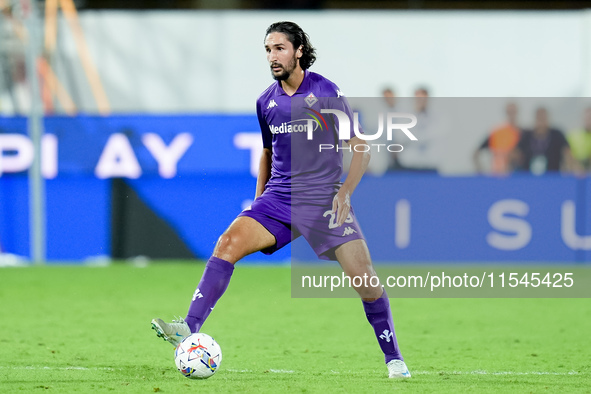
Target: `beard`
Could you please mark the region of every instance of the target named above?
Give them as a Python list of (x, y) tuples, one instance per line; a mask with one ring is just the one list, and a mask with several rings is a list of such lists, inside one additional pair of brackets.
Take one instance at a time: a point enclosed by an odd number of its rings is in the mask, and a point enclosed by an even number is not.
[(283, 67), (285, 66), (279, 64), (279, 65), (282, 69), (282, 70), (279, 74), (275, 74), (272, 69), (271, 71), (274, 79), (278, 81), (283, 81), (288, 79), (293, 71), (294, 71), (297, 65), (297, 59), (294, 53), (294, 56), (287, 65), (287, 67)]

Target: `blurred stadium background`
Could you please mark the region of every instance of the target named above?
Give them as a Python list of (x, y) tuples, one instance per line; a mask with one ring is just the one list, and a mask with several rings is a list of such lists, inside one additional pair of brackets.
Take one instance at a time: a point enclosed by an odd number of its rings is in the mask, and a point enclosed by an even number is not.
[[(467, 108), (474, 102), (486, 102), (490, 111), (468, 126), (450, 128), (445, 136), (446, 152), (433, 171), (403, 171), (396, 167), (372, 168), (354, 196), (373, 254), (377, 261), (548, 261), (572, 263), (591, 261), (591, 184), (582, 157), (580, 169), (533, 175), (526, 171), (513, 174), (493, 174), (488, 155), (478, 157), (483, 173), (478, 173), (473, 156), (492, 129), (504, 120), (504, 107), (510, 100), (519, 103), (518, 125), (524, 129), (533, 128), (535, 108), (547, 107), (552, 124), (566, 133), (581, 128), (591, 89), (591, 11), (584, 8), (588, 2), (534, 1), (308, 1), (144, 1), (0, 0), (0, 265), (32, 262), (93, 262), (127, 258), (174, 259), (208, 258), (217, 236), (253, 197), (260, 140), (254, 105), (257, 97), (271, 82), (262, 44), (265, 27), (277, 20), (294, 20), (308, 32), (320, 55), (313, 69), (336, 82), (348, 97), (380, 97), (386, 87), (411, 108), (417, 87), (427, 87), (432, 107), (458, 97), (458, 108)], [(246, 260), (276, 263), (290, 260), (289, 249), (270, 257), (252, 256)], [(362, 201), (380, 201), (383, 211), (360, 206)]]
[[(317, 260), (302, 241), (272, 256), (248, 256), (204, 328), (223, 346), (224, 364), (215, 378), (191, 383), (174, 370), (171, 346), (155, 338), (148, 325), (152, 318), (183, 314), (204, 267), (195, 260), (208, 258), (219, 234), (253, 198), (260, 133), (254, 107), (257, 96), (272, 83), (262, 46), (265, 27), (278, 20), (293, 20), (309, 33), (320, 57), (311, 69), (338, 83), (371, 131), (375, 112), (394, 108), (420, 116), (420, 146), (405, 145), (405, 156), (376, 155), (352, 199), (375, 261), (388, 264), (377, 271), (436, 267), (483, 270), (487, 263), (525, 270), (550, 261), (557, 272), (587, 272), (591, 258), (591, 120), (585, 121), (585, 109), (591, 106), (591, 11), (587, 1), (271, 0), (0, 0), (0, 268), (0, 359), (1, 392), (48, 390), (63, 392), (113, 391), (120, 392), (361, 392), (589, 392), (591, 377), (589, 360), (591, 311), (588, 299), (481, 299), (406, 298), (396, 289), (389, 290), (398, 337), (413, 378), (404, 382), (387, 380), (381, 354), (357, 299), (305, 299), (293, 294), (294, 266), (283, 262)], [(548, 171), (549, 162), (537, 161), (519, 170), (515, 134), (543, 121), (542, 107), (547, 110), (551, 126), (567, 135), (569, 146), (560, 145), (560, 171)], [(589, 293), (588, 274), (574, 278), (581, 293)], [(511, 102), (517, 107), (515, 127), (506, 123)], [(542, 296), (560, 297), (558, 289), (549, 288)], [(519, 294), (534, 298), (529, 287)]]

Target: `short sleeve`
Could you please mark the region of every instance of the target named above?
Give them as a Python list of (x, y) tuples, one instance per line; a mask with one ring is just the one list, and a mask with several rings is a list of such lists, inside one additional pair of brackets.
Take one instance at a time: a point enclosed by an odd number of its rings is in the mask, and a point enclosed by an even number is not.
[(272, 134), (267, 123), (266, 122), (263, 116), (260, 101), (257, 101), (257, 109), (256, 107), (258, 121), (259, 123), (262, 135), (263, 147), (266, 148), (271, 149), (272, 145)]

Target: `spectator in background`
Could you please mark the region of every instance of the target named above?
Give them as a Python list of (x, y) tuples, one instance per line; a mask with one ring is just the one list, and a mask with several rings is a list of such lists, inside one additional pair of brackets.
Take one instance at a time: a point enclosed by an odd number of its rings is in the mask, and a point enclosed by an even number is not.
[(407, 143), (406, 139), (403, 144), (404, 150), (396, 155), (398, 169), (406, 171), (429, 172), (438, 172), (441, 164), (444, 149), (445, 137), (442, 126), (429, 106), (429, 93), (426, 87), (419, 87), (414, 91), (415, 101), (414, 113), (417, 118), (417, 124), (412, 129), (412, 133), (417, 137), (418, 141), (414, 141)]
[(582, 172), (591, 172), (591, 107), (587, 107), (584, 112), (583, 128), (574, 130), (568, 134), (567, 138), (576, 166), (575, 170)]
[(563, 133), (559, 129), (549, 127), (548, 113), (545, 108), (540, 107), (536, 110), (535, 119), (535, 125), (533, 130), (528, 130), (523, 132), (520, 140), (514, 152), (514, 157), (519, 166), (522, 170), (526, 170), (534, 174), (539, 175), (549, 172), (556, 172), (562, 170), (570, 171), (573, 167), (573, 162), (568, 143)]
[[(382, 126), (383, 132), (381, 136), (375, 140), (370, 141), (370, 143), (377, 144), (381, 144), (385, 146), (391, 143), (387, 138), (387, 133), (384, 124), (380, 125), (379, 118), (380, 113), (384, 116), (384, 122), (388, 113), (399, 112), (397, 106), (395, 90), (387, 85), (381, 90), (382, 97), (376, 97), (370, 100), (366, 100), (357, 101), (358, 106), (354, 110), (360, 113), (359, 120), (365, 131), (369, 134), (374, 134)], [(367, 173), (377, 176), (381, 176), (394, 167), (396, 162), (395, 153), (390, 152), (384, 148), (372, 152), (372, 156), (367, 168)], [(348, 165), (351, 163), (352, 153), (345, 149), (343, 151), (345, 171), (349, 170)]]
[[(397, 161), (396, 153), (386, 151), (375, 156), (371, 159), (374, 161), (373, 166), (379, 168), (383, 172), (396, 169), (400, 166)], [(393, 112), (397, 112), (396, 99), (395, 91), (390, 87), (386, 87), (382, 90), (383, 104), (383, 113)], [(385, 132), (378, 143), (383, 143), (387, 144), (388, 142), (385, 138)], [(370, 168), (372, 165), (370, 160), (370, 162)]]
[[(374, 140), (369, 141), (369, 143), (387, 145), (391, 142), (387, 138), (387, 134), (384, 123), (386, 118), (387, 113), (397, 112), (396, 94), (393, 88), (386, 86), (381, 91), (382, 97), (376, 97), (366, 100), (353, 100), (356, 105), (354, 109), (359, 115), (359, 121), (364, 131), (370, 135), (375, 134), (380, 127), (384, 128), (381, 136)], [(372, 156), (367, 168), (366, 172), (376, 176), (381, 176), (391, 168), (395, 160), (394, 153), (389, 152), (384, 147), (379, 150), (372, 151)], [(352, 152), (344, 148), (343, 155), (344, 172), (348, 172), (350, 163), (352, 158)], [(382, 124), (379, 123), (381, 113), (384, 116)]]
[(13, 15), (13, 9), (8, 3), (0, 0), (0, 113), (4, 115), (27, 114), (31, 107), (31, 101), (30, 88), (27, 79), (25, 58), (24, 54), (25, 50), (24, 44), (26, 33), (23, 26), (17, 21)]
[(386, 108), (391, 112), (395, 110), (396, 104), (396, 95), (393, 89), (389, 87), (387, 87), (382, 90), (382, 96), (383, 96)]
[(509, 102), (506, 106), (506, 122), (494, 128), (473, 155), (473, 162), (478, 173), (483, 173), (483, 170), (480, 159), (480, 155), (484, 150), (488, 149), (492, 155), (491, 170), (491, 174), (496, 175), (500, 175), (507, 174), (512, 171), (511, 154), (519, 142), (521, 131), (517, 125), (517, 116), (518, 110), (515, 103)]

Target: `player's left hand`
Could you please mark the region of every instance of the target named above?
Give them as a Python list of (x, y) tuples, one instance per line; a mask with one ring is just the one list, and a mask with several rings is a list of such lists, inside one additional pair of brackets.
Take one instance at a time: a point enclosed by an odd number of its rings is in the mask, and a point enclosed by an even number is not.
[(336, 213), (336, 223), (339, 227), (343, 225), (349, 214), (351, 209), (350, 194), (348, 190), (341, 188), (338, 192), (333, 199), (332, 210), (333, 213)]

